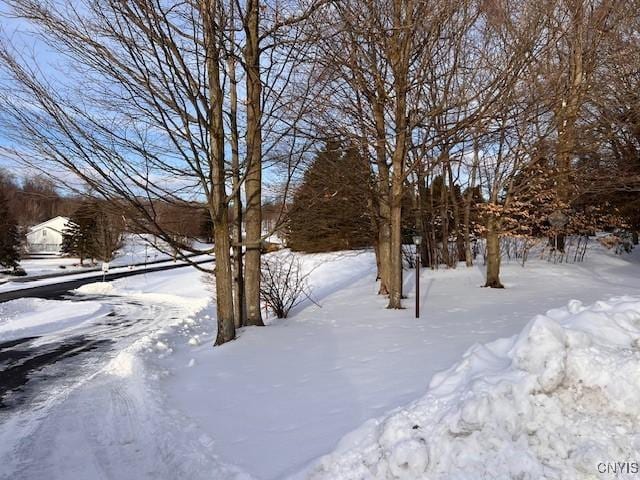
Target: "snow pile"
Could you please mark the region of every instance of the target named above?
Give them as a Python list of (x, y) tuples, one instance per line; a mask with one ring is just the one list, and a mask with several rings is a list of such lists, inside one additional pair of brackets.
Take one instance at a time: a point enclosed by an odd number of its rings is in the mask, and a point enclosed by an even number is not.
[(114, 295), (114, 288), (112, 283), (108, 282), (96, 282), (83, 285), (76, 289), (75, 292), (82, 294), (91, 295)]
[(306, 477), (310, 479), (475, 479), (480, 478), (560, 479), (597, 478), (603, 465), (627, 461), (633, 476), (633, 464), (640, 458), (640, 298), (620, 297), (586, 307), (577, 301), (533, 318), (519, 335), (470, 348), (460, 363), (433, 377), (427, 394), (421, 399), (382, 418), (371, 420), (342, 439), (335, 452), (322, 458)]

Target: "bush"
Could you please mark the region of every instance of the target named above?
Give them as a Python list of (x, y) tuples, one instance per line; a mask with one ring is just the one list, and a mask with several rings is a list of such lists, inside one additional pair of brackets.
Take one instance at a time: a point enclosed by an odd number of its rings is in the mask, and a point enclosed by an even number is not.
[(308, 283), (308, 273), (303, 272), (301, 259), (297, 256), (290, 253), (284, 255), (270, 255), (263, 257), (262, 261), (260, 294), (261, 298), (267, 309), (271, 310), (278, 318), (287, 318), (291, 309), (306, 299), (313, 301), (310, 296), (310, 289)]

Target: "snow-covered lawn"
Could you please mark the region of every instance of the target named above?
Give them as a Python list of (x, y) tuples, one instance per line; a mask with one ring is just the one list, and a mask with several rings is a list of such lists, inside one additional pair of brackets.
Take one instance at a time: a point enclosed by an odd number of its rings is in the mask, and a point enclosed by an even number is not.
[[(122, 247), (114, 253), (114, 257), (110, 263), (111, 268), (121, 267), (148, 262), (156, 262), (164, 260), (172, 260), (172, 256), (165, 252), (170, 250), (159, 241), (148, 235), (129, 235), (125, 237)], [(92, 263), (87, 259), (81, 267), (79, 258), (53, 255), (46, 258), (25, 258), (20, 261), (20, 266), (28, 276), (33, 276), (57, 274), (62, 274), (70, 272), (82, 272), (83, 270), (101, 268), (101, 262)], [(5, 281), (10, 282), (14, 277), (7, 275), (0, 274), (0, 282)], [(198, 241), (196, 247), (202, 249), (212, 246)], [(154, 243), (161, 246), (162, 252), (153, 247)]]
[(335, 452), (323, 458), (308, 477), (313, 480), (408, 479), (430, 478), (435, 480), (488, 478), (501, 479), (572, 479), (595, 478), (615, 467), (615, 478), (638, 478), (640, 445), (640, 349), (640, 297), (623, 297), (587, 306), (577, 301), (533, 318), (519, 335), (472, 347), (464, 355), (462, 360), (447, 371), (434, 375), (424, 397), (382, 418), (371, 420), (342, 440)]
[[(72, 273), (68, 275), (47, 277), (43, 278), (35, 278), (27, 282), (21, 281), (13, 281), (5, 279), (4, 283), (0, 278), (0, 293), (55, 284), (63, 282), (89, 278), (101, 279), (103, 273), (99, 270), (92, 270), (88, 271), (78, 270), (77, 273)], [(117, 273), (133, 271), (137, 271), (143, 274), (147, 269), (151, 269), (155, 267), (164, 267), (178, 265), (187, 265), (187, 261), (168, 259), (165, 261), (159, 262), (153, 265), (122, 266), (115, 265), (109, 269), (109, 273)], [(191, 258), (192, 261), (213, 261), (211, 256), (207, 255), (199, 255)]]
[[(45, 432), (46, 443), (57, 447), (33, 454), (41, 468), (26, 469), (12, 450), (18, 443), (4, 439), (25, 436), (16, 420), (0, 425), (0, 472), (11, 478), (29, 478), (15, 473), (47, 473), (47, 478), (229, 478), (281, 479), (326, 471), (324, 478), (339, 478), (353, 466), (389, 471), (391, 463), (410, 468), (445, 468), (430, 457), (427, 464), (419, 436), (427, 428), (449, 445), (441, 458), (454, 468), (484, 461), (482, 457), (465, 458), (457, 454), (465, 438), (447, 434), (448, 423), (437, 423), (447, 411), (452, 415), (476, 391), (478, 408), (466, 408), (482, 418), (470, 418), (486, 438), (472, 432), (469, 442), (502, 435), (501, 430), (482, 431), (482, 425), (507, 424), (487, 419), (505, 402), (505, 390), (491, 390), (491, 381), (504, 375), (524, 397), (534, 381), (518, 383), (519, 378), (547, 378), (538, 360), (558, 355), (568, 361), (594, 347), (597, 354), (588, 367), (606, 372), (623, 364), (600, 363), (606, 337), (592, 339), (592, 348), (574, 339), (586, 339), (552, 323), (580, 316), (583, 308), (575, 299), (587, 305), (599, 300), (608, 301), (587, 310), (617, 331), (623, 323), (638, 324), (634, 313), (613, 315), (623, 308), (608, 299), (628, 295), (640, 297), (639, 252), (619, 258), (595, 246), (583, 264), (552, 264), (533, 260), (524, 268), (515, 264), (504, 264), (504, 290), (483, 289), (483, 266), (436, 271), (424, 270), (421, 275), (422, 316), (413, 318), (413, 272), (405, 272), (406, 311), (385, 310), (385, 300), (376, 296), (375, 263), (371, 252), (348, 252), (303, 256), (318, 307), (309, 301), (295, 308), (289, 319), (276, 321), (266, 328), (243, 328), (238, 340), (219, 348), (210, 348), (215, 335), (215, 307), (208, 301), (214, 286), (199, 271), (182, 269), (117, 280), (111, 285), (88, 285), (80, 289), (95, 303), (102, 293), (148, 305), (165, 305), (173, 310), (113, 358), (102, 369), (51, 408), (58, 413), (30, 420), (32, 448), (45, 448), (37, 433)], [(556, 338), (556, 349), (526, 355), (538, 333)], [(619, 341), (609, 350), (625, 357), (637, 378), (640, 365), (630, 347)], [(422, 421), (406, 433), (403, 423), (392, 419), (415, 410)], [(398, 432), (384, 436), (385, 419), (389, 411), (403, 406), (387, 422), (400, 425)], [(364, 424), (363, 428), (343, 441), (331, 460), (318, 460), (335, 449), (343, 436)], [(535, 468), (535, 452), (522, 446), (521, 457)], [(529, 324), (519, 340), (503, 340), (484, 348), (477, 345), (518, 334)], [(462, 363), (447, 375), (433, 375), (452, 366), (472, 346)], [(559, 308), (546, 320), (528, 324), (535, 315)], [(449, 402), (429, 403), (428, 396), (443, 395), (447, 389)], [(517, 446), (504, 443), (495, 447), (501, 456)], [(362, 470), (361, 478), (396, 478)], [(640, 303), (627, 302), (624, 311), (640, 310)], [(374, 451), (378, 464), (365, 454)], [(549, 408), (560, 408), (551, 397)], [(625, 461), (617, 456), (602, 461)], [(394, 447), (406, 439), (405, 449)], [(500, 478), (495, 470), (487, 478)], [(485, 392), (492, 401), (480, 400)], [(576, 332), (582, 328), (572, 319)], [(459, 478), (482, 478), (473, 474)], [(91, 420), (99, 410), (99, 421)]]
[(434, 374), (451, 366), (471, 345), (517, 334), (534, 315), (576, 299), (589, 303), (614, 296), (640, 292), (637, 263), (596, 250), (584, 265), (560, 265), (532, 262), (524, 269), (518, 265), (504, 265), (505, 290), (483, 289), (483, 267), (422, 273), (423, 311), (420, 320), (413, 318), (413, 273), (406, 274), (407, 310), (401, 312), (385, 310), (386, 300), (375, 296), (373, 255), (369, 254), (339, 256), (319, 255), (306, 257), (317, 267), (311, 279), (322, 306), (308, 305), (289, 319), (265, 329), (253, 328), (243, 330), (239, 341), (217, 349), (209, 348), (210, 337), (201, 338), (203, 345), (195, 348), (179, 348), (180, 340), (172, 340), (177, 354), (161, 362), (172, 373), (165, 381), (170, 403), (187, 412), (202, 429), (216, 439), (216, 451), (225, 459), (261, 479), (282, 478), (297, 472), (322, 454), (331, 451), (340, 437), (367, 420), (422, 396)]
[(54, 256), (49, 257), (51, 258), (25, 258), (20, 261), (20, 266), (25, 272), (29, 276), (63, 273), (70, 271), (80, 271), (83, 269), (93, 267), (87, 261), (85, 266), (79, 266), (79, 258)]

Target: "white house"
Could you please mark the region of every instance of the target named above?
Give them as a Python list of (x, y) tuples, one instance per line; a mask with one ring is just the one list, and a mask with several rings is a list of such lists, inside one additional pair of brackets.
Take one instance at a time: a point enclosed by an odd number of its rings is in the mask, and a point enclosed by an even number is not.
[(62, 242), (62, 233), (70, 219), (60, 216), (58, 216), (49, 220), (34, 226), (30, 228), (26, 236), (28, 249), (32, 253), (60, 253)]

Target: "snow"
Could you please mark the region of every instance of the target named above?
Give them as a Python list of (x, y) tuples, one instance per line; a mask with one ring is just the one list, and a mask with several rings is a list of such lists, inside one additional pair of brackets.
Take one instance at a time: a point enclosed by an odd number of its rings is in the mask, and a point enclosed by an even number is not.
[(189, 316), (198, 312), (208, 305), (213, 287), (207, 284), (208, 276), (193, 269), (187, 268), (178, 270), (170, 270), (163, 272), (156, 272), (146, 275), (138, 275), (117, 280), (113, 282), (98, 282), (86, 284), (75, 290), (79, 294), (119, 296), (151, 303), (165, 304), (180, 307), (182, 314)]
[[(113, 281), (107, 298), (96, 296), (97, 287), (89, 288), (91, 300), (71, 302), (69, 312), (75, 312), (85, 303), (102, 302), (120, 316), (134, 321), (121, 334), (112, 338), (115, 356), (109, 353), (94, 357), (93, 361), (74, 356), (81, 366), (77, 377), (53, 379), (35, 399), (36, 409), (9, 410), (6, 415), (0, 408), (0, 478), (22, 479), (43, 478), (56, 479), (79, 478), (88, 480), (102, 478), (172, 478), (245, 480), (251, 478), (236, 467), (227, 464), (216, 455), (212, 438), (197, 428), (183, 413), (168, 405), (158, 383), (168, 372), (152, 362), (168, 355), (171, 349), (168, 333), (180, 325), (190, 323), (191, 312), (200, 310), (208, 302), (207, 291), (208, 285), (200, 281), (202, 275), (191, 269), (180, 269)], [(27, 314), (23, 308), (18, 316)]]
[(141, 371), (141, 360), (138, 356), (127, 351), (122, 351), (115, 358), (108, 363), (104, 369), (104, 372), (108, 374), (120, 377), (130, 377)]
[[(169, 254), (170, 248), (150, 235), (144, 235), (126, 234), (124, 239), (122, 247), (115, 252), (110, 264), (111, 269), (127, 267), (133, 265), (144, 264), (144, 262), (159, 262), (163, 260), (173, 263), (173, 257)], [(46, 258), (25, 258), (20, 261), (20, 266), (26, 273), (28, 277), (43, 275), (64, 274), (75, 272), (88, 274), (87, 270), (100, 270), (101, 261), (92, 265), (90, 260), (85, 260), (84, 265), (80, 266), (80, 258), (53, 255)], [(15, 277), (0, 274), (0, 283), (4, 281), (11, 285), (11, 289), (21, 288), (12, 281)], [(193, 247), (204, 250), (210, 248), (210, 244), (196, 242)], [(74, 277), (63, 277), (68, 280)], [(158, 250), (154, 245), (158, 246), (162, 251)], [(34, 286), (34, 282), (26, 286)]]
[[(289, 319), (275, 321), (267, 328), (245, 328), (240, 333), (239, 340), (217, 349), (210, 349), (215, 333), (213, 306), (195, 316), (195, 324), (181, 326), (172, 336), (173, 355), (159, 360), (169, 373), (162, 381), (170, 405), (186, 413), (208, 435), (219, 440), (215, 448), (222, 458), (259, 479), (279, 479), (298, 474), (322, 455), (333, 450), (338, 439), (366, 421), (422, 396), (434, 374), (453, 365), (470, 346), (519, 333), (533, 316), (575, 298), (585, 302), (632, 293), (640, 295), (637, 279), (638, 256), (616, 257), (595, 246), (586, 264), (555, 264), (531, 260), (524, 269), (516, 263), (504, 265), (505, 290), (483, 289), (483, 267), (422, 272), (422, 316), (416, 321), (413, 312), (413, 272), (405, 272), (406, 311), (385, 310), (386, 300), (376, 296), (375, 265), (372, 252), (344, 252), (303, 256), (317, 306), (307, 302), (296, 308)], [(194, 333), (200, 334), (200, 346), (188, 345)], [(195, 366), (189, 367), (190, 359), (196, 359)]]
[(28, 258), (20, 260), (20, 267), (22, 267), (28, 275), (36, 275), (56, 273), (63, 273), (72, 270), (77, 270), (82, 271), (83, 268), (89, 268), (89, 265), (81, 267), (78, 258), (53, 256), (49, 258)]
[(72, 326), (76, 326), (86, 321), (100, 317), (105, 312), (99, 313), (103, 306), (98, 302), (89, 301), (77, 303), (69, 301), (56, 301), (33, 298), (21, 298), (16, 300), (0, 303), (0, 341), (6, 341), (23, 337), (40, 335)]
[(640, 405), (637, 401), (640, 391), (640, 297), (622, 297), (584, 307), (579, 301), (571, 301), (565, 309), (555, 309), (533, 318), (519, 335), (470, 348), (459, 363), (432, 378), (428, 392), (420, 399), (377, 419), (371, 420), (341, 440), (334, 452), (322, 458), (306, 477), (310, 480), (401, 479), (551, 478), (556, 479), (596, 478), (602, 462), (635, 462), (640, 452)]
[[(583, 264), (554, 264), (537, 260), (503, 265), (504, 290), (484, 289), (484, 266), (421, 272), (421, 319), (414, 319), (414, 272), (405, 272), (406, 311), (386, 310), (386, 300), (376, 295), (374, 255), (369, 251), (301, 255), (314, 299), (298, 305), (285, 320), (268, 319), (269, 327), (241, 329), (237, 341), (212, 349), (216, 331), (215, 305), (210, 300), (214, 287), (210, 277), (190, 268), (151, 273), (80, 287), (73, 310), (88, 302), (103, 303), (134, 322), (127, 336), (115, 341), (114, 354), (94, 370), (86, 369), (79, 383), (59, 389), (37, 413), (24, 412), (0, 418), (0, 478), (130, 478), (301, 479), (306, 477), (376, 479), (366, 468), (373, 465), (390, 478), (432, 478), (422, 473), (436, 467), (444, 469), (433, 478), (481, 478), (509, 478), (509, 468), (529, 468), (536, 480), (543, 457), (546, 479), (564, 467), (581, 473), (594, 459), (625, 461), (630, 436), (638, 431), (636, 406), (638, 369), (637, 356), (640, 255), (616, 257), (595, 243)], [(514, 438), (509, 434), (531, 430), (539, 443), (529, 446), (529, 434)], [(579, 451), (568, 449), (574, 433), (584, 439)], [(151, 322), (137, 326), (139, 318), (152, 318)], [(30, 315), (26, 305), (16, 317)], [(563, 478), (589, 478), (580, 473)], [(443, 439), (434, 447), (431, 437)], [(438, 402), (424, 400), (436, 394)], [(618, 450), (606, 450), (617, 441)]]
[[(86, 271), (62, 276), (57, 276), (46, 278), (33, 279), (27, 282), (11, 281), (0, 282), (0, 293), (4, 292), (17, 290), (52, 284), (80, 279), (90, 278), (101, 279), (103, 275), (101, 271)], [(138, 266), (125, 266), (110, 268), (109, 273), (116, 273), (132, 271), (139, 271), (142, 275), (147, 268), (143, 265)], [(188, 265), (185, 261), (178, 260), (178, 261), (169, 260), (166, 262), (161, 262), (152, 266), (155, 267), (169, 266), (177, 264), (180, 265)], [(202, 255), (204, 256), (197, 256), (192, 258), (193, 261), (211, 260), (211, 257)]]
[(114, 295), (114, 288), (112, 282), (96, 282), (83, 285), (76, 289), (76, 292), (80, 294), (91, 295)]

